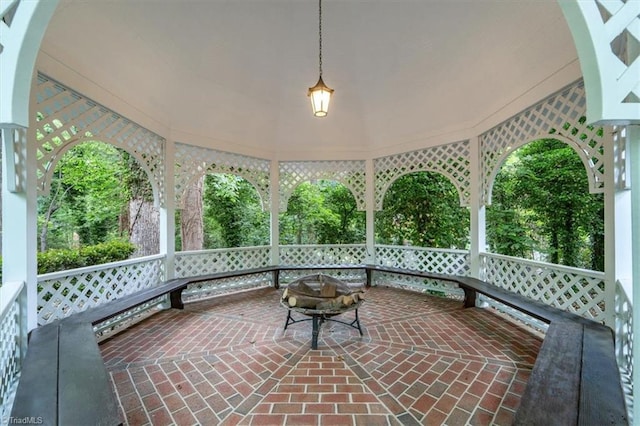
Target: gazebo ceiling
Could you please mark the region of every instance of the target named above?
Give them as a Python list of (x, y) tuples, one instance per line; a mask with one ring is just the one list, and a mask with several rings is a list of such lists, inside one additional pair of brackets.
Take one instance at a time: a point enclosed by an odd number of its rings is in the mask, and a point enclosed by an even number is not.
[(477, 134), (533, 102), (581, 77), (576, 51), (566, 22), (556, 1), (452, 0), (324, 0), (323, 5), (323, 78), (336, 91), (327, 118), (313, 118), (306, 92), (318, 79), (318, 0), (212, 0), (112, 1), (62, 0), (46, 31), (37, 67), (52, 77), (172, 140), (268, 158), (305, 159), (370, 158), (453, 141)]

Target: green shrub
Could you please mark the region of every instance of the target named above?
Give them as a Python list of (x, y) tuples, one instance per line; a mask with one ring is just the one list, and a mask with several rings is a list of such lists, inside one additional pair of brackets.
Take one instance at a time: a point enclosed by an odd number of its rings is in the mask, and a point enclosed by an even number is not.
[(136, 247), (131, 242), (116, 240), (111, 241), (92, 246), (83, 247), (79, 249), (56, 249), (38, 253), (38, 274), (60, 271), (124, 260), (128, 259), (131, 254), (135, 251)]

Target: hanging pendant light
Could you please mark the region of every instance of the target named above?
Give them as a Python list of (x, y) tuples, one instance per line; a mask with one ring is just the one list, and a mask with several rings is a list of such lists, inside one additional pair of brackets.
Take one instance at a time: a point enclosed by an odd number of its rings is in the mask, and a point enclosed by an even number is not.
[(323, 82), (322, 75), (322, 0), (319, 0), (319, 79), (316, 85), (308, 90), (308, 95), (311, 101), (314, 116), (319, 117), (325, 117), (328, 112), (328, 108), (331, 96), (334, 90), (330, 88)]

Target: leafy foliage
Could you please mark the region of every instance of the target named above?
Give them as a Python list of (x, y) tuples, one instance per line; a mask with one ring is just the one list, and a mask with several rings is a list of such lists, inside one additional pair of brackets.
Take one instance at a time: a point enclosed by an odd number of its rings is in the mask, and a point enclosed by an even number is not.
[(126, 241), (118, 240), (113, 240), (108, 242), (76, 249), (54, 249), (38, 253), (38, 273), (41, 274), (63, 270), (73, 269), (88, 266), (125, 260), (134, 252), (136, 247), (132, 244)]
[(90, 245), (99, 243), (121, 236), (120, 215), (130, 196), (127, 185), (123, 185), (123, 181), (127, 181), (128, 168), (120, 151), (112, 146), (99, 142), (87, 142), (73, 148), (64, 155), (57, 164), (49, 195), (38, 199), (38, 206), (40, 234), (40, 248), (62, 248), (78, 245)]
[(470, 217), (468, 209), (461, 207), (457, 190), (447, 178), (437, 173), (427, 172), (418, 172), (403, 176), (395, 181), (385, 194), (384, 209), (376, 213), (375, 219), (376, 231), (376, 239), (379, 243), (386, 244), (403, 245), (408, 244), (416, 246), (439, 248), (465, 248), (468, 244)]
[(240, 177), (228, 174), (212, 174), (206, 176), (203, 202), (204, 208), (204, 248), (240, 247), (245, 246), (265, 245), (269, 243), (269, 213), (262, 210), (260, 199), (257, 192), (251, 183)]
[(571, 147), (556, 139), (542, 139), (531, 143), (521, 148), (512, 155), (497, 177), (493, 191), (493, 204), (488, 211), (488, 241), (493, 252), (532, 259), (537, 253), (546, 255), (546, 260), (553, 263), (602, 270), (604, 266), (604, 205), (602, 194), (589, 194), (587, 176), (583, 163)]
[(362, 243), (365, 239), (364, 212), (358, 211), (355, 199), (349, 190), (342, 185), (333, 181), (321, 180), (316, 183), (304, 182), (297, 187), (289, 199), (287, 211), (280, 215), (280, 244), (341, 244)]

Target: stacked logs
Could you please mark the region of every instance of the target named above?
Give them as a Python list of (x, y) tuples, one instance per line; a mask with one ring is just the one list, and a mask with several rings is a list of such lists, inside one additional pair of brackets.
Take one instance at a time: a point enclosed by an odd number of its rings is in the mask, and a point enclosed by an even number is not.
[(326, 275), (318, 274), (301, 278), (291, 283), (284, 291), (282, 297), (282, 301), (290, 307), (320, 310), (342, 310), (356, 304), (364, 299), (364, 290), (361, 288), (353, 289), (341, 281)]

